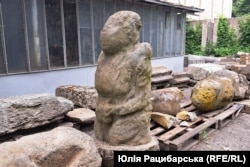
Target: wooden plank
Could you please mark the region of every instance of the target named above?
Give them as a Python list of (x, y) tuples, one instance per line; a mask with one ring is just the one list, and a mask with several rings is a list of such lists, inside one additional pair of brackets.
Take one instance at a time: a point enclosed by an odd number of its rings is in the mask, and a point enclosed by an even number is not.
[(197, 110), (195, 106), (193, 105), (192, 105), (188, 107), (183, 109), (184, 110), (190, 112), (196, 110)]
[(163, 132), (167, 130), (166, 129), (162, 127), (158, 127), (152, 130), (151, 131), (151, 135), (156, 136), (154, 135), (158, 135), (158, 134)]
[(243, 105), (241, 104), (236, 104), (229, 109), (218, 115), (214, 117), (218, 122), (218, 128), (220, 129), (226, 125), (234, 119), (235, 119), (235, 115), (237, 112), (238, 111), (242, 109), (243, 107)]
[(215, 110), (207, 113), (202, 114), (202, 116), (207, 117), (208, 118), (213, 117), (219, 114), (233, 106), (233, 103), (228, 104), (226, 107), (225, 107), (222, 109)]
[(232, 107), (225, 111), (220, 114), (218, 114), (217, 116), (213, 117), (218, 120), (222, 120), (231, 115), (241, 108), (242, 107), (244, 106), (240, 104), (236, 104), (232, 106)]
[(170, 130), (165, 133), (164, 133), (160, 136), (158, 138), (159, 140), (164, 141), (171, 139), (175, 137), (176, 137), (176, 135), (182, 132), (188, 128), (193, 126), (195, 124), (200, 122), (201, 120), (202, 122), (202, 118), (200, 117), (198, 117), (196, 121), (192, 122), (191, 121), (187, 127), (182, 127), (179, 125), (174, 128), (175, 129)]
[(182, 144), (189, 140), (191, 138), (195, 136), (195, 135), (199, 135), (203, 130), (212, 126), (216, 126), (217, 122), (215, 119), (211, 118), (210, 119), (198, 126), (193, 129), (193, 131), (189, 131), (176, 139), (170, 142), (170, 147), (174, 148), (172, 149), (176, 148), (178, 150), (181, 146), (182, 148)]
[(186, 129), (186, 127), (182, 127), (178, 126), (177, 127), (163, 134), (158, 137), (159, 140), (164, 141), (168, 140), (172, 138), (177, 134), (178, 134)]
[(186, 101), (180, 104), (180, 107), (183, 108), (192, 104), (192, 100), (187, 100), (189, 101)]

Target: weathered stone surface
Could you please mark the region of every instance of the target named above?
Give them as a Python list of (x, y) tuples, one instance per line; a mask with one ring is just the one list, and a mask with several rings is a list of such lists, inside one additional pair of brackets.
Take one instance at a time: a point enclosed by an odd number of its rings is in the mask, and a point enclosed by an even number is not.
[[(100, 154), (102, 158), (102, 167), (113, 167), (114, 165), (114, 151), (159, 151), (159, 144), (158, 140), (152, 137), (151, 139), (152, 140), (147, 143), (142, 145), (130, 146), (122, 145), (118, 146), (114, 146), (110, 145), (105, 142), (101, 141), (97, 139), (95, 139), (96, 145)], [(143, 158), (142, 161), (140, 162), (143, 162)]]
[(156, 84), (166, 82), (172, 81), (171, 80), (174, 78), (170, 75), (165, 75), (161, 76), (156, 76), (151, 79), (152, 84)]
[(176, 115), (177, 119), (185, 121), (189, 120), (188, 112), (189, 113), (188, 111), (180, 111), (182, 112), (178, 112)]
[(242, 74), (246, 76), (247, 80), (250, 80), (250, 64), (247, 64), (245, 67), (245, 69), (244, 67), (241, 73)]
[(201, 81), (197, 82), (198, 83), (194, 86), (193, 91), (191, 97), (193, 105), (198, 109), (205, 112), (214, 110), (219, 109), (224, 107), (231, 102), (234, 96), (234, 88), (232, 82), (232, 80), (228, 78), (219, 76), (212, 75), (207, 78)]
[(239, 74), (242, 74), (246, 76), (247, 80), (250, 80), (250, 64), (246, 64), (248, 65), (233, 65), (231, 66), (231, 70)]
[(216, 64), (212, 64), (209, 63), (205, 64), (194, 64), (189, 66), (188, 68), (188, 72), (193, 74), (195, 80), (201, 80), (206, 78), (211, 75), (216, 75), (224, 77), (227, 77), (233, 80), (233, 84), (235, 91), (234, 100), (238, 100), (242, 99), (247, 98), (249, 97), (248, 84), (246, 77), (241, 74), (237, 74), (236, 72), (227, 70), (222, 66)]
[(67, 113), (66, 116), (70, 118), (70, 120), (83, 123), (93, 123), (95, 119), (95, 116), (96, 118), (95, 112), (87, 108), (78, 108), (74, 109), (74, 110)]
[(64, 114), (73, 109), (73, 103), (67, 99), (50, 94), (37, 94), (33, 95), (29, 95), (17, 96), (6, 98), (0, 99), (0, 136), (7, 133), (11, 133), (21, 129), (27, 129), (32, 128), (50, 123), (60, 119), (64, 118)]
[(176, 118), (177, 116), (177, 119), (184, 121), (195, 121), (197, 118), (197, 116), (195, 112), (182, 111), (178, 113), (177, 112)]
[(151, 115), (151, 119), (162, 126), (167, 129), (171, 129), (170, 128), (177, 125), (178, 123), (177, 119), (175, 119), (177, 118), (170, 115), (157, 112), (152, 112)]
[(217, 64), (207, 63), (204, 64), (190, 64), (188, 67), (188, 73), (193, 74), (193, 79), (197, 80), (199, 80), (197, 81), (202, 80), (206, 78), (212, 74), (216, 71), (222, 70), (225, 69), (221, 66)]
[(86, 86), (69, 85), (65, 85), (63, 86), (59, 86), (56, 90), (55, 92), (56, 96), (60, 96), (70, 100), (74, 103), (75, 106), (78, 106), (84, 108), (89, 108), (95, 110), (96, 106), (97, 96), (97, 92), (95, 88), (94, 87)]
[(230, 70), (235, 72), (239, 74), (241, 74), (243, 70), (246, 66), (247, 65), (243, 65), (235, 64), (236, 65), (231, 65), (230, 68)]
[(245, 75), (239, 74), (238, 74), (235, 72), (227, 70), (221, 70), (213, 73), (213, 74), (218, 76), (230, 78), (232, 81), (234, 89), (234, 100), (238, 100), (247, 98), (249, 97), (249, 93), (248, 89), (249, 87), (248, 80), (247, 80)]
[(152, 91), (152, 99), (153, 112), (158, 112), (168, 114), (175, 116), (180, 110), (181, 109), (180, 104), (181, 101), (184, 96), (181, 90), (176, 87), (170, 87), (172, 88), (168, 88), (155, 90)]
[(139, 32), (141, 25), (141, 21), (140, 17), (137, 13), (129, 11), (119, 11), (109, 17), (102, 30), (100, 35), (100, 39), (102, 51), (99, 56), (98, 60), (98, 64), (95, 77), (95, 86), (98, 93), (98, 97), (96, 110), (95, 133), (97, 139), (104, 141), (112, 145), (119, 145), (123, 144), (128, 145), (138, 145), (145, 144), (151, 141), (150, 127), (150, 117), (147, 113), (152, 111), (151, 99), (151, 75), (152, 69), (151, 64), (152, 48), (150, 44), (146, 43), (139, 43)]
[(0, 144), (0, 150), (2, 150), (0, 156), (0, 166), (3, 167), (11, 166), (26, 167), (61, 167), (65, 166), (70, 167), (81, 167), (85, 166), (94, 167), (100, 167), (102, 160), (100, 156), (93, 140), (90, 136), (73, 128), (65, 127), (59, 127), (50, 131), (27, 136), (23, 137), (15, 142), (7, 142)]
[(168, 67), (162, 66), (155, 66), (157, 67), (153, 67), (152, 70), (152, 76), (151, 74), (152, 77), (166, 75), (170, 75), (172, 72), (172, 70), (167, 68)]

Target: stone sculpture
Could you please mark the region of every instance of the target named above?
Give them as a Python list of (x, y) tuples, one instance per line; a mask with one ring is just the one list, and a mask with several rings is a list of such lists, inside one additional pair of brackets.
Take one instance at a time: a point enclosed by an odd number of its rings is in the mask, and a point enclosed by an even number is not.
[(100, 35), (100, 39), (102, 51), (99, 56), (97, 69), (95, 76), (95, 87), (98, 93), (97, 104), (96, 108), (95, 133), (96, 138), (113, 146), (124, 145), (132, 146), (145, 144), (150, 142), (151, 138), (149, 126), (150, 122), (150, 114), (147, 113), (152, 111), (152, 106), (150, 101), (151, 95), (151, 75), (152, 69), (150, 59), (152, 55), (152, 49), (150, 43), (139, 43), (139, 31), (141, 27), (141, 21), (140, 17), (137, 13), (130, 11), (120, 11), (109, 17), (102, 30)]

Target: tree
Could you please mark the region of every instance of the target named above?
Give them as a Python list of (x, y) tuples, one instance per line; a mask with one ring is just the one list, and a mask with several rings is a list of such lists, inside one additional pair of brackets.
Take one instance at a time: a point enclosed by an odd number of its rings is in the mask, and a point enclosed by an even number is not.
[(202, 54), (201, 40), (202, 38), (202, 25), (200, 24), (197, 26), (196, 27), (192, 26), (190, 22), (188, 20), (186, 23), (186, 49), (185, 47), (186, 54), (195, 54), (199, 55)]
[(250, 0), (233, 0), (233, 4), (232, 15), (234, 17), (238, 17), (244, 15), (248, 15), (250, 12)]

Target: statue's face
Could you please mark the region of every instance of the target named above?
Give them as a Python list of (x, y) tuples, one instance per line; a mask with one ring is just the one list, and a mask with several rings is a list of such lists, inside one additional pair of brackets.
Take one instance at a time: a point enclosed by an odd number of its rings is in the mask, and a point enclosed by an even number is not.
[(118, 52), (122, 49), (130, 45), (132, 45), (138, 42), (139, 42), (139, 32), (140, 26), (141, 24), (139, 15), (133, 12), (128, 13), (128, 11), (126, 11), (126, 13), (119, 12), (111, 16), (108, 20), (104, 26), (102, 31), (101, 32), (100, 37), (102, 50), (108, 55), (112, 55)]

